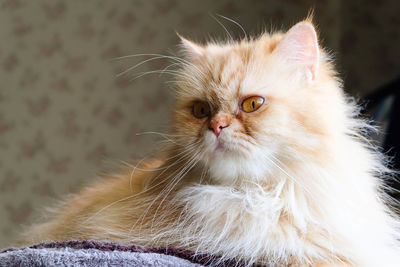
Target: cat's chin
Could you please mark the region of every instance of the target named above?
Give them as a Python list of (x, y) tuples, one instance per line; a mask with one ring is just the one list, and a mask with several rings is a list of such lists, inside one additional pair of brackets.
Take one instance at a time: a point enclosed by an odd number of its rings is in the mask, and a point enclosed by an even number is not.
[(257, 155), (257, 153), (250, 153), (250, 148), (243, 152), (243, 146), (239, 146), (236, 142), (227, 136), (222, 135), (218, 138), (217, 138), (211, 134), (205, 136), (205, 140), (208, 153), (203, 154), (205, 155), (204, 161), (210, 172), (211, 178), (215, 181), (221, 184), (231, 184), (240, 180), (256, 180), (265, 179), (268, 167), (268, 164), (263, 160), (261, 155)]
[(212, 180), (213, 180), (221, 184), (227, 184), (229, 185), (238, 181), (244, 180), (251, 181), (258, 181), (266, 178), (266, 171), (259, 161), (250, 159), (235, 155), (234, 153), (228, 152), (224, 152), (216, 151), (213, 159), (208, 162), (208, 166)]

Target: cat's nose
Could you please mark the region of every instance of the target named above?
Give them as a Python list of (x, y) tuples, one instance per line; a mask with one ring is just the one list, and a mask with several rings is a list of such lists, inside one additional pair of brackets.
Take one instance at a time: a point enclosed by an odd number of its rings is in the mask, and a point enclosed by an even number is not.
[(217, 138), (219, 136), (222, 130), (230, 125), (231, 118), (230, 117), (228, 114), (216, 114), (211, 120), (209, 125), (209, 129), (213, 131)]

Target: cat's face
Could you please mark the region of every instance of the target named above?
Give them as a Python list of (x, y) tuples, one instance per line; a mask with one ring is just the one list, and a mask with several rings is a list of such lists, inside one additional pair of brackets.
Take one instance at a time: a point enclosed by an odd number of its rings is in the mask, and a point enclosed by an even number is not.
[[(319, 74), (320, 53), (314, 28), (310, 23), (304, 22), (295, 25), (287, 34), (264, 35), (254, 40), (228, 44), (210, 44), (206, 46), (200, 46), (183, 39), (183, 44), (188, 56), (188, 62), (183, 69), (178, 82), (177, 106), (175, 112), (174, 131), (178, 135), (182, 149), (186, 149), (189, 157), (193, 157), (209, 169), (212, 178), (222, 182), (229, 182), (239, 177), (251, 180), (260, 180), (291, 157), (308, 150), (313, 150), (319, 145), (321, 138), (330, 127), (325, 115), (320, 114), (321, 97), (325, 99), (333, 93), (321, 93), (316, 84), (325, 79), (323, 74)], [(323, 76), (317, 80), (317, 75)]]

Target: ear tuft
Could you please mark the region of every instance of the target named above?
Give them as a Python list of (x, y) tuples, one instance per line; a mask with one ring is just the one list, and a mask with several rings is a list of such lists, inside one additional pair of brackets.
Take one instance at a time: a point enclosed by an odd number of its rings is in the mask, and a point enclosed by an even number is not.
[(204, 55), (204, 48), (200, 45), (188, 40), (177, 33), (177, 34), (181, 41), (181, 45), (186, 55), (191, 59), (195, 59)]
[(304, 67), (306, 77), (313, 80), (316, 78), (317, 72), (319, 65), (319, 60), (320, 54), (319, 50), (317, 34), (314, 27), (310, 21), (306, 20), (298, 23), (289, 30), (279, 44), (277, 50), (276, 50), (280, 57), (285, 58), (289, 62), (297, 64)]
[(307, 16), (306, 17), (303, 21), (303, 22), (307, 22), (313, 25), (314, 15), (314, 10), (312, 7), (308, 12)]

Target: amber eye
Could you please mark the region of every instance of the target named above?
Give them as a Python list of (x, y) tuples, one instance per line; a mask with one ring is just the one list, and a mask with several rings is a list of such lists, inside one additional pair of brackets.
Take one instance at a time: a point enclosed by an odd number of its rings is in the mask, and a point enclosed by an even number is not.
[(260, 108), (260, 107), (264, 102), (264, 98), (259, 96), (253, 96), (244, 100), (241, 107), (243, 111), (248, 113), (253, 112)]
[(210, 115), (210, 108), (208, 103), (204, 102), (195, 102), (193, 105), (192, 111), (194, 116), (197, 118), (202, 118), (206, 117)]

